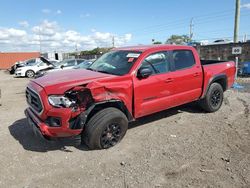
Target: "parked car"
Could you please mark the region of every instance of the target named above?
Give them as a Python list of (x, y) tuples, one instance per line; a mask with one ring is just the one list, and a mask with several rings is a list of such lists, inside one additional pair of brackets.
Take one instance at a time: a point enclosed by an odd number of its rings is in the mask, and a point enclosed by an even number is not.
[(206, 112), (213, 112), (218, 111), (223, 103), (223, 92), (233, 85), (236, 70), (234, 62), (211, 61), (207, 60), (200, 60), (197, 52), (193, 47), (187, 46), (163, 45), (155, 45), (151, 46), (142, 46), (112, 49), (114, 50), (105, 54), (95, 61), (87, 70), (83, 69), (73, 70), (58, 71), (30, 81), (26, 90), (26, 98), (29, 106), (25, 112), (28, 121), (32, 128), (39, 134), (47, 138), (65, 137), (81, 135), (83, 140), (90, 149), (107, 149), (117, 144), (124, 136), (128, 128), (128, 123), (141, 117), (190, 102), (197, 101)]
[(54, 65), (50, 62), (44, 58), (43, 57), (39, 57), (39, 58), (32, 59), (25, 62), (24, 63), (21, 67), (18, 67), (15, 71), (15, 76), (18, 77), (24, 77), (33, 78), (38, 71), (44, 69), (51, 67), (54, 67)]
[(93, 63), (94, 62), (90, 60), (86, 60), (82, 62), (78, 65), (73, 68), (75, 69), (86, 69), (90, 67)]
[(232, 42), (234, 42), (227, 39), (217, 39), (219, 40), (215, 40), (212, 44), (227, 44)]
[(10, 71), (9, 69), (10, 74), (15, 74), (15, 70), (18, 68), (23, 67), (27, 65), (34, 64), (35, 63), (37, 59), (35, 58), (31, 59), (29, 59), (25, 61), (20, 61), (16, 62), (12, 67), (11, 65)]
[(244, 62), (240, 64), (242, 65), (241, 66), (238, 70), (238, 75), (243, 77), (246, 76), (250, 76), (250, 62)]
[(34, 58), (23, 61), (16, 62), (9, 70), (10, 74), (15, 74), (15, 70), (18, 68), (26, 66), (31, 66), (41, 61), (43, 61), (48, 62), (48, 61), (52, 64), (56, 63), (57, 60), (48, 60), (43, 57), (38, 57), (40, 58)]
[(53, 72), (63, 70), (72, 69), (81, 63), (85, 61), (85, 59), (66, 59), (58, 63), (54, 66), (48, 67), (40, 70), (36, 72), (36, 73), (35, 77), (37, 78), (43, 76), (44, 74)]

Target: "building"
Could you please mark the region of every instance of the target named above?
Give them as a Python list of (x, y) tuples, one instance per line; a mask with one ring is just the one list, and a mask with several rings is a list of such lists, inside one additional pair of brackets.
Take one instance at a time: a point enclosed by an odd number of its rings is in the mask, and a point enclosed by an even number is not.
[(11, 52), (7, 53), (3, 52), (0, 52), (0, 69), (7, 69), (9, 68), (17, 62), (20, 61), (22, 61), (33, 58), (36, 58), (40, 56), (40, 53), (38, 52)]
[(40, 55), (47, 59), (51, 60), (55, 60), (62, 61), (64, 58), (65, 60), (65, 54), (61, 52), (50, 52), (46, 53), (43, 53)]
[(197, 49), (200, 55), (201, 59), (218, 60), (222, 60), (226, 61), (235, 60), (236, 55), (233, 55), (232, 52), (233, 47), (241, 47), (242, 49), (242, 53), (239, 55), (236, 56), (239, 58), (239, 62), (243, 62), (250, 61), (250, 42), (245, 42), (243, 43), (231, 43), (217, 44), (213, 44), (201, 46), (200, 45), (196, 46)]

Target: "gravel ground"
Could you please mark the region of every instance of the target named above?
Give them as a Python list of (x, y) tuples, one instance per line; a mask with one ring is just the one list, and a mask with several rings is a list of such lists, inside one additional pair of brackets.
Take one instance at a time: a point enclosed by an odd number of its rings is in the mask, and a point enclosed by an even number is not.
[[(144, 187), (172, 187), (176, 188), (183, 187), (223, 187), (227, 188), (244, 187), (250, 187), (250, 106), (250, 88), (240, 91), (229, 90), (225, 94), (225, 99), (222, 107), (217, 113), (206, 114), (194, 105), (187, 105), (145, 117), (131, 124), (125, 137), (120, 144), (108, 150), (88, 151), (85, 146), (79, 146), (77, 142), (69, 139), (49, 142), (36, 137), (28, 125), (23, 112), (26, 106), (24, 91), (29, 79), (21, 78), (17, 79), (0, 70), (0, 88), (2, 93), (0, 111), (0, 142), (1, 146), (0, 157), (0, 187), (76, 187)], [(244, 82), (248, 87), (250, 82)]]

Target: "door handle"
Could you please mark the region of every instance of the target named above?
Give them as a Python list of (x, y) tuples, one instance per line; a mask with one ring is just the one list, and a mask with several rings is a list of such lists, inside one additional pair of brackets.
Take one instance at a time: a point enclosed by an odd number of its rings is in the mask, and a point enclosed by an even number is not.
[(197, 72), (193, 74), (194, 77), (198, 77), (200, 74)]
[(173, 82), (173, 78), (167, 78), (165, 81), (165, 83), (169, 83)]

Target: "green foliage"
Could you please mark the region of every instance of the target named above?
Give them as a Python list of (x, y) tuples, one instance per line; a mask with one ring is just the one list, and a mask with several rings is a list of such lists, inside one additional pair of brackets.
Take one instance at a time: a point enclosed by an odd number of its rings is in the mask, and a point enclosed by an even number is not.
[(159, 41), (155, 41), (155, 42), (152, 43), (154, 44), (161, 44), (163, 43)]
[(100, 47), (96, 48), (92, 50), (81, 51), (80, 55), (98, 55), (103, 54), (110, 51), (112, 48), (98, 48)]
[(189, 42), (190, 42), (190, 40), (189, 36), (185, 35), (172, 35), (168, 40), (167, 38), (166, 44), (178, 44), (176, 45), (180, 44), (183, 44)]

